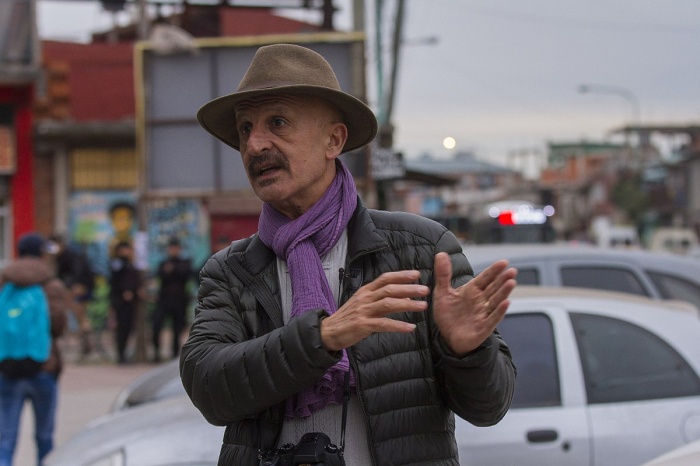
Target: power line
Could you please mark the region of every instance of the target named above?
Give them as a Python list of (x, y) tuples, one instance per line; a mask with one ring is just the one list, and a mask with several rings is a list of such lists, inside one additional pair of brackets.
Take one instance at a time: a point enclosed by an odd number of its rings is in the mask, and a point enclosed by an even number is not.
[(605, 21), (586, 19), (578, 19), (559, 17), (544, 16), (486, 8), (460, 4), (460, 7), (475, 14), (528, 24), (601, 31), (611, 32), (642, 33), (699, 34), (700, 30), (697, 26), (667, 24), (661, 23), (639, 23), (619, 21)]

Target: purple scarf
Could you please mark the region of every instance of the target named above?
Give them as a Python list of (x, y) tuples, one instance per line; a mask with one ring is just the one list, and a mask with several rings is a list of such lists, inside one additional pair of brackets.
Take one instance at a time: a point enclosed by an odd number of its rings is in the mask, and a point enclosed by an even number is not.
[[(268, 203), (264, 203), (259, 223), (259, 235), (263, 243), (274, 251), (277, 256), (287, 262), (292, 288), (292, 319), (310, 310), (321, 308), (331, 315), (337, 310), (337, 305), (322, 267), (321, 258), (337, 243), (354, 212), (357, 204), (357, 194), (353, 178), (340, 160), (336, 160), (336, 176), (327, 191), (307, 212), (293, 220), (280, 213)], [(342, 403), (344, 373), (350, 369), (347, 354), (343, 349), (342, 359), (332, 367), (315, 383), (287, 400), (286, 418), (305, 417), (331, 403)], [(350, 383), (354, 386), (354, 378), (351, 373)]]

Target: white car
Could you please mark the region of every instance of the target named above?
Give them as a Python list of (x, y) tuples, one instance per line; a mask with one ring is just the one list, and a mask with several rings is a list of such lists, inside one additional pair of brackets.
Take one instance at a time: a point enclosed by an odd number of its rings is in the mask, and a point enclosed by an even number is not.
[[(462, 465), (603, 466), (637, 466), (663, 453), (700, 438), (700, 320), (697, 308), (687, 303), (659, 301), (625, 294), (568, 288), (546, 288), (519, 286), (514, 293), (509, 312), (499, 328), (511, 349), (518, 373), (512, 409), (497, 426), (478, 429), (457, 417), (456, 434)], [(45, 466), (157, 466), (183, 464), (216, 464), (224, 429), (208, 425), (186, 396), (181, 395), (149, 402), (110, 414), (95, 425), (50, 454)], [(171, 365), (173, 379), (178, 377), (176, 366)]]
[(700, 465), (700, 441), (695, 441), (695, 442), (688, 444), (673, 450), (662, 455), (649, 462), (643, 464), (642, 466), (696, 466)]
[(494, 427), (477, 428), (457, 418), (458, 441), (462, 466), (484, 464), (536, 466), (552, 465), (585, 466), (597, 465), (636, 466), (664, 452), (700, 438), (700, 323), (697, 308), (687, 303), (654, 301), (625, 294), (580, 289), (520, 287), (499, 330), (511, 349), (518, 373), (515, 396), (510, 410), (502, 421)]

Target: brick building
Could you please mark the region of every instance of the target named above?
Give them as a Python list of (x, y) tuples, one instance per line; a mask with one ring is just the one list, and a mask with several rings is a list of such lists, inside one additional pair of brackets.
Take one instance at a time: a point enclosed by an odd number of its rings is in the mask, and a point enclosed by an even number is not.
[[(38, 193), (34, 200), (36, 228), (43, 233), (67, 233), (72, 240), (83, 245), (92, 259), (97, 272), (106, 273), (109, 238), (115, 233), (109, 217), (110, 207), (119, 204), (132, 205), (134, 214), (130, 234), (137, 238), (137, 230), (145, 230), (151, 249), (148, 254), (151, 268), (161, 257), (160, 245), (170, 236), (182, 236), (185, 240), (185, 248), (198, 263), (209, 255), (217, 238), (225, 232), (229, 240), (249, 235), (257, 230), (257, 219), (261, 206), (254, 202), (229, 202), (226, 195), (216, 196), (171, 193), (164, 197), (143, 199), (139, 188), (143, 186), (144, 164), (137, 150), (134, 43), (137, 32), (137, 24), (93, 35), (93, 43), (86, 44), (46, 41), (41, 45), (45, 83), (35, 102), (36, 123), (34, 129), (36, 150), (35, 163), (39, 170), (33, 181)], [(157, 19), (156, 23), (174, 25), (194, 37), (238, 36), (310, 33), (321, 31), (319, 26), (276, 16), (273, 9), (185, 4), (183, 12), (170, 17)]]
[(32, 125), (32, 103), (39, 71), (38, 43), (35, 26), (35, 2), (31, 0), (7, 0), (0, 3), (0, 267), (13, 256), (17, 239), (23, 234), (35, 229), (34, 193), (36, 168), (33, 156)]

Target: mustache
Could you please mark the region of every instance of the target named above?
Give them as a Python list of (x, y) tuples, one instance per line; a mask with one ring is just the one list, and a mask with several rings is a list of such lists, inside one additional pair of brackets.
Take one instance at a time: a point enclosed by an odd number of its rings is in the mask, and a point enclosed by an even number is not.
[(247, 172), (251, 175), (256, 175), (260, 171), (260, 167), (267, 165), (272, 165), (284, 169), (289, 169), (289, 164), (285, 156), (279, 152), (268, 152), (266, 154), (254, 157), (250, 161), (247, 166)]

